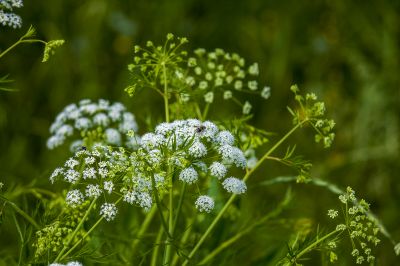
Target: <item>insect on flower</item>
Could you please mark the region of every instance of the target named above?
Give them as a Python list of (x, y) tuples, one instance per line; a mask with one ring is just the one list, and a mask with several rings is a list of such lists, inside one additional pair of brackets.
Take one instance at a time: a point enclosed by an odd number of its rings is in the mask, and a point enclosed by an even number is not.
[(196, 133), (200, 133), (204, 131), (206, 128), (204, 125), (199, 125), (201, 126), (195, 126), (196, 130), (195, 129)]

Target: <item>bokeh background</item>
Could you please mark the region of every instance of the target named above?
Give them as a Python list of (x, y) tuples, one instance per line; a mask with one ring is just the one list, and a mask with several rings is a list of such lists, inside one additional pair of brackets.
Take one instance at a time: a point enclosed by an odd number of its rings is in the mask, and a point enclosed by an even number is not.
[[(19, 92), (0, 92), (0, 180), (6, 184), (30, 184), (34, 179), (39, 186), (48, 186), (47, 175), (69, 152), (61, 149), (51, 152), (46, 149), (49, 126), (58, 112), (66, 105), (84, 98), (117, 100), (126, 104), (135, 114), (142, 130), (146, 129), (146, 118), (160, 119), (163, 115), (161, 100), (151, 93), (144, 91), (129, 99), (123, 90), (130, 82), (126, 65), (133, 60), (133, 44), (144, 44), (147, 39), (162, 43), (167, 32), (189, 38), (188, 49), (200, 47), (211, 49), (218, 47), (230, 52), (237, 52), (250, 62), (259, 62), (261, 81), (272, 88), (272, 97), (267, 101), (256, 101), (253, 123), (259, 127), (271, 132), (283, 133), (291, 127), (291, 121), (285, 107), (294, 102), (289, 87), (296, 82), (303, 91), (313, 91), (325, 101), (329, 114), (337, 122), (336, 139), (332, 148), (325, 150), (314, 145), (311, 130), (298, 133), (289, 143), (297, 143), (298, 151), (314, 163), (312, 175), (329, 181), (341, 187), (352, 186), (360, 197), (366, 198), (371, 204), (371, 209), (382, 221), (395, 240), (400, 241), (400, 166), (399, 162), (400, 110), (400, 1), (292, 1), (240, 0), (218, 1), (153, 1), (61, 0), (57, 1), (25, 1), (24, 7), (16, 12), (23, 17), (23, 28), (19, 30), (0, 28), (0, 49), (4, 49), (16, 41), (32, 23), (37, 29), (39, 37), (47, 40), (66, 39), (65, 43), (47, 63), (41, 63), (42, 45), (21, 45), (0, 61), (1, 75), (9, 73), (14, 81), (11, 86)], [(326, 210), (336, 206), (335, 196), (322, 189), (299, 184), (293, 188), (298, 199), (290, 210), (290, 217), (308, 218), (315, 227), (326, 222)], [(269, 163), (250, 184), (254, 195), (247, 198), (249, 217), (260, 208), (276, 205), (285, 189), (284, 185), (268, 189), (258, 186), (262, 181), (280, 175), (289, 175), (290, 171)], [(249, 235), (234, 247), (254, 257), (253, 265), (262, 265), (269, 257), (263, 252), (274, 237), (264, 228), (256, 235)], [(399, 265), (400, 259), (395, 256), (391, 242), (382, 236), (383, 243), (378, 249), (378, 265)], [(342, 261), (343, 265), (354, 265), (351, 259)]]

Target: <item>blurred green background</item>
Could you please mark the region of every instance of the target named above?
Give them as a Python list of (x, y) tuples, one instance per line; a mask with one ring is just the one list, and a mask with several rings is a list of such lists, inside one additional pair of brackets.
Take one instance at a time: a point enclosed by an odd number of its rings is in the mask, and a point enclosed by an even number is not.
[[(352, 186), (360, 197), (366, 198), (371, 204), (371, 208), (383, 222), (396, 240), (400, 240), (400, 183), (399, 179), (400, 93), (400, 1), (267, 1), (263, 0), (197, 1), (152, 1), (61, 0), (57, 1), (25, 1), (23, 8), (16, 11), (23, 19), (23, 28), (19, 30), (0, 28), (0, 49), (4, 49), (16, 41), (31, 24), (35, 26), (40, 37), (46, 40), (65, 39), (65, 43), (47, 63), (41, 63), (42, 45), (21, 45), (3, 58), (0, 64), (0, 75), (9, 73), (15, 81), (12, 85), (18, 92), (0, 92), (0, 180), (6, 184), (27, 184), (35, 180), (41, 186), (48, 186), (48, 173), (68, 154), (67, 150), (60, 149), (50, 152), (46, 148), (49, 127), (57, 113), (66, 105), (84, 98), (117, 100), (126, 104), (135, 114), (143, 132), (146, 118), (150, 113), (153, 119), (162, 119), (161, 100), (154, 94), (143, 91), (130, 99), (122, 90), (130, 83), (126, 65), (133, 60), (133, 44), (144, 44), (147, 39), (162, 43), (167, 32), (190, 39), (188, 49), (200, 47), (211, 49), (218, 47), (230, 52), (237, 52), (250, 62), (259, 62), (262, 82), (272, 87), (272, 97), (267, 101), (260, 100), (255, 107), (254, 124), (268, 131), (283, 133), (291, 127), (291, 121), (285, 107), (293, 101), (289, 86), (296, 82), (302, 90), (313, 91), (326, 102), (328, 114), (337, 121), (336, 139), (330, 151), (314, 146), (311, 131), (298, 133), (289, 143), (298, 143), (298, 151), (315, 164), (311, 175), (325, 179), (342, 187)], [(314, 227), (326, 221), (326, 210), (336, 206), (335, 195), (326, 193), (323, 189), (302, 185), (295, 187), (297, 202), (290, 210), (291, 217), (308, 217), (314, 222)], [(259, 176), (250, 182), (251, 189), (245, 203), (255, 210), (261, 207), (269, 208), (280, 200), (285, 187), (260, 188), (257, 183), (276, 176), (292, 174), (289, 170), (278, 168), (269, 162)], [(391, 243), (382, 237), (383, 243), (378, 250), (378, 265), (396, 265), (400, 260), (395, 257)], [(256, 239), (249, 237), (235, 247), (255, 252), (263, 247), (262, 241), (271, 241), (260, 237)], [(263, 265), (262, 251), (254, 265)]]

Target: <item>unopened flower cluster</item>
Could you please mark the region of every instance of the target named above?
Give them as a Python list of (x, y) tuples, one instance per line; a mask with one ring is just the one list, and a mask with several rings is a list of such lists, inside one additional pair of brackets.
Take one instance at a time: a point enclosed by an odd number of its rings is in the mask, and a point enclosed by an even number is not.
[[(194, 55), (188, 59), (189, 74), (184, 77), (186, 85), (191, 88), (189, 94), (198, 95), (203, 96), (205, 103), (213, 103), (215, 93), (220, 94), (224, 100), (235, 99), (235, 102), (239, 102), (238, 98), (235, 98), (233, 93), (235, 91), (239, 91), (253, 93), (259, 93), (263, 98), (268, 99), (270, 95), (270, 87), (266, 86), (260, 91), (258, 82), (256, 79), (259, 74), (259, 67), (256, 62), (249, 66), (246, 66), (244, 58), (235, 53), (230, 54), (221, 49), (215, 49), (215, 51), (209, 52), (202, 48), (194, 50)], [(246, 115), (250, 113), (252, 106), (247, 100), (242, 106), (242, 112)], [(188, 99), (188, 97), (183, 94), (183, 99)], [(181, 75), (183, 74), (177, 73), (178, 76)]]
[[(365, 261), (370, 263), (374, 261), (375, 258), (372, 254), (372, 248), (380, 243), (380, 240), (377, 236), (379, 229), (374, 218), (369, 215), (369, 205), (366, 201), (362, 199), (358, 201), (353, 190), (349, 187), (348, 187), (345, 194), (340, 195), (339, 199), (344, 206), (344, 210), (346, 211), (345, 218), (345, 223), (337, 225), (336, 230), (339, 231), (348, 231), (353, 247), (351, 254), (354, 257), (357, 264), (361, 264)], [(338, 215), (338, 211), (334, 210), (328, 210), (328, 216), (334, 220)]]
[(96, 143), (104, 143), (117, 146), (125, 145), (131, 148), (136, 144), (136, 138), (127, 136), (128, 131), (137, 131), (138, 127), (134, 115), (126, 111), (126, 107), (122, 104), (118, 102), (111, 104), (106, 100), (101, 99), (97, 102), (86, 99), (80, 101), (79, 104), (71, 104), (65, 107), (63, 111), (57, 115), (55, 122), (50, 127), (51, 136), (46, 143), (49, 150), (61, 145), (70, 137), (77, 136), (71, 145), (71, 150), (76, 151), (82, 146), (90, 146)]
[[(35, 233), (36, 240), (33, 245), (35, 249), (35, 258), (43, 257), (47, 257), (51, 253), (55, 254), (61, 251), (64, 246), (65, 239), (73, 232), (77, 224), (80, 222), (84, 215), (85, 211), (84, 211), (88, 204), (88, 201), (77, 208), (70, 208), (66, 209), (62, 216), (56, 221), (46, 226), (40, 230)], [(76, 234), (75, 238), (78, 239), (84, 235), (85, 231), (83, 228)]]
[[(133, 166), (130, 188), (125, 193), (124, 200), (130, 203), (135, 203), (143, 207), (149, 208), (151, 203), (149, 195), (154, 188), (160, 191), (167, 187), (173, 177), (169, 169), (172, 169), (179, 181), (190, 185), (195, 184), (204, 184), (208, 177), (216, 178), (221, 182), (224, 189), (232, 194), (243, 194), (246, 190), (246, 185), (242, 180), (228, 175), (229, 168), (233, 166), (240, 168), (245, 168), (247, 164), (244, 154), (238, 147), (234, 146), (235, 138), (229, 131), (220, 131), (216, 125), (209, 121), (202, 122), (196, 119), (178, 120), (171, 123), (162, 123), (156, 127), (154, 133), (148, 133), (142, 136), (139, 149), (131, 154), (130, 159)], [(195, 202), (196, 208), (201, 211), (210, 212), (214, 206), (214, 202), (212, 198), (202, 194)]]
[(0, 0), (0, 24), (4, 26), (8, 26), (14, 28), (20, 28), (22, 24), (22, 20), (20, 16), (13, 13), (13, 9), (16, 8), (20, 8), (24, 5), (22, 0)]
[(250, 114), (252, 107), (249, 101), (241, 102), (239, 97), (235, 97), (234, 93), (239, 91), (253, 94), (257, 94), (266, 99), (270, 97), (270, 87), (264, 85), (261, 90), (256, 77), (259, 75), (259, 67), (257, 63), (246, 65), (245, 60), (236, 53), (228, 53), (221, 49), (209, 52), (201, 48), (195, 50), (188, 59), (189, 52), (180, 49), (182, 45), (189, 41), (185, 38), (175, 38), (172, 34), (168, 34), (167, 39), (164, 45), (156, 46), (150, 41), (147, 42), (145, 47), (135, 45), (135, 51), (134, 62), (127, 66), (132, 75), (133, 84), (125, 89), (130, 96), (134, 94), (137, 88), (149, 88), (157, 90), (162, 94), (166, 84), (168, 89), (168, 93), (175, 94), (180, 100), (180, 104), (202, 99), (206, 104), (210, 104), (214, 102), (215, 97), (220, 97), (225, 100), (231, 100), (242, 107), (242, 113), (246, 115)]
[(293, 123), (297, 124), (305, 122), (311, 123), (316, 132), (315, 136), (315, 140), (317, 143), (322, 142), (325, 148), (327, 148), (331, 146), (334, 139), (335, 135), (332, 131), (336, 123), (333, 120), (324, 118), (325, 112), (326, 110), (324, 102), (318, 100), (317, 96), (313, 93), (309, 93), (304, 96), (299, 94), (299, 89), (297, 85), (291, 86), (291, 90), (295, 95), (295, 99), (299, 105), (299, 110), (295, 111), (289, 108), (288, 108), (290, 112), (293, 116)]

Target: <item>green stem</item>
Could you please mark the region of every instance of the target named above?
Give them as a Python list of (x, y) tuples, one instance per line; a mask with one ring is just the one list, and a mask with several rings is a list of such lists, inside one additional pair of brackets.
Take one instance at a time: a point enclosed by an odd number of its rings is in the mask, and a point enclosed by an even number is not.
[(132, 249), (135, 253), (137, 245), (139, 244), (140, 240), (143, 236), (147, 230), (153, 218), (157, 211), (155, 206), (154, 205), (148, 213), (147, 213), (144, 221), (141, 225), (137, 234), (137, 235), (132, 244)]
[[(190, 218), (189, 219), (187, 222), (187, 231), (186, 229), (180, 241), (180, 245), (181, 247), (184, 246), (189, 238), (190, 235), (193, 227), (191, 225), (194, 219)], [(171, 266), (173, 266), (177, 265), (178, 262), (180, 257), (178, 253), (176, 253), (173, 258), (173, 260), (171, 264)]]
[(63, 254), (67, 249), (73, 240), (87, 218), (90, 212), (93, 208), (95, 204), (96, 200), (97, 199), (93, 200), (86, 212), (85, 214), (73, 232), (68, 241), (67, 244), (65, 244), (63, 248), (58, 255), (55, 260), (55, 262), (59, 261), (59, 260)]
[(41, 40), (35, 39), (27, 40), (23, 40), (23, 36), (21, 39), (16, 42), (0, 54), (0, 58), (2, 58), (2, 57), (13, 49), (20, 44), (25, 43), (34, 43), (39, 42), (44, 44), (48, 44), (46, 42)]
[(325, 237), (319, 238), (319, 239), (308, 246), (295, 256), (295, 261), (296, 261), (302, 256), (307, 253), (315, 247), (320, 243), (324, 241), (332, 236), (340, 231), (334, 230), (333, 231), (324, 236)]
[(164, 88), (164, 94), (163, 92), (164, 101), (165, 113), (166, 121), (168, 124), (169, 120), (169, 105), (168, 98), (169, 96), (167, 82), (167, 76), (165, 64), (163, 64), (163, 70)]
[(104, 218), (102, 215), (97, 221), (85, 234), (78, 242), (74, 244), (74, 246), (69, 249), (60, 259), (60, 261), (61, 261), (73, 251), (77, 246), (81, 244), (86, 237), (97, 227)]
[(168, 171), (166, 176), (171, 175), (169, 182), (169, 215), (168, 232), (165, 251), (163, 263), (163, 265), (168, 265), (170, 264), (172, 248), (173, 237), (174, 233), (174, 228), (173, 207), (173, 172), (170, 166), (168, 166)]
[(12, 208), (19, 214), (23, 217), (34, 226), (37, 231), (38, 229), (39, 231), (40, 227), (32, 217), (31, 217), (25, 212), (17, 206), (17, 205), (6, 198), (2, 196), (0, 196), (0, 198), (4, 200), (7, 204), (11, 205)]
[[(228, 200), (224, 206), (217, 215), (212, 222), (190, 253), (188, 257), (183, 264), (183, 266), (188, 265), (189, 261), (195, 254), (200, 247), (222, 217), (225, 212), (234, 200), (236, 199), (237, 195), (233, 194)], [(297, 124), (286, 134), (269, 150), (263, 156), (251, 170), (247, 171), (243, 179), (245, 181), (253, 174), (255, 170), (259, 168), (263, 161), (267, 159), (270, 154), (274, 151), (292, 134), (308, 120), (304, 120)]]
[(158, 259), (158, 255), (160, 247), (160, 243), (162, 236), (163, 231), (164, 231), (162, 226), (160, 226), (160, 228), (156, 238), (155, 245), (152, 255), (151, 264), (151, 266), (157, 266)]
[(181, 191), (180, 197), (178, 203), (177, 209), (174, 222), (173, 223), (173, 233), (175, 233), (176, 228), (178, 221), (181, 210), (182, 209), (183, 201), (186, 189), (186, 183), (183, 183), (183, 185)]
[(204, 110), (202, 117), (203, 120), (205, 120), (208, 114), (209, 109), (210, 105), (211, 104), (207, 103)]
[(152, 186), (154, 193), (156, 203), (156, 207), (159, 213), (161, 221), (162, 227), (163, 225), (164, 230), (169, 237), (169, 233), (167, 224), (164, 218), (164, 216), (162, 212), (160, 199), (159, 198), (158, 192), (156, 188), (154, 177), (152, 174), (151, 178), (152, 182)]
[(290, 194), (290, 190), (288, 190), (285, 197), (282, 201), (274, 210), (267, 214), (256, 222), (246, 227), (234, 236), (229, 239), (225, 241), (215, 249), (202, 260), (199, 264), (200, 265), (206, 264), (208, 262), (213, 259), (213, 258), (238, 240), (245, 235), (249, 233), (256, 227), (264, 223), (270, 219), (275, 217), (279, 215), (288, 204), (291, 198)]

